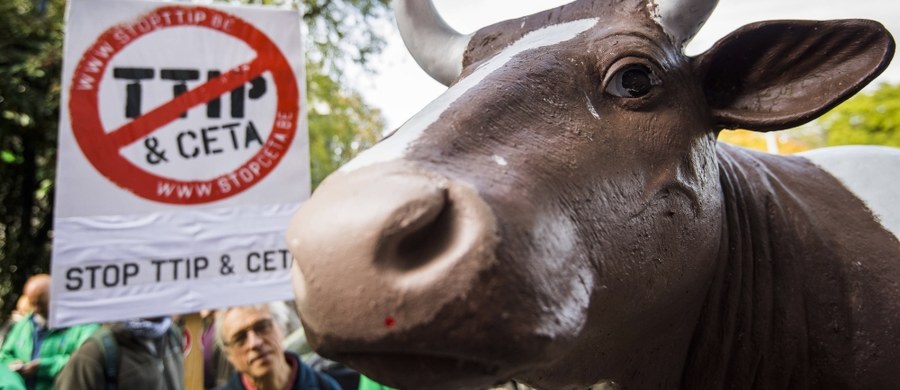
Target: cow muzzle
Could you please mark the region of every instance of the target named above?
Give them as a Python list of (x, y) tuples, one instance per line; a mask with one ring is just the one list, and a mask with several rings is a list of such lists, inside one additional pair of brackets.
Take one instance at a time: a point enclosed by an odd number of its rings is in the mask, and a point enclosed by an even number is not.
[[(318, 352), (328, 356), (389, 351), (393, 353), (428, 354), (427, 340), (410, 340), (402, 336), (415, 328), (417, 334), (434, 322), (454, 321), (445, 314), (466, 311), (452, 308), (463, 305), (480, 275), (495, 266), (495, 250), (498, 240), (497, 223), (492, 211), (473, 187), (416, 168), (407, 162), (391, 162), (366, 167), (347, 173), (340, 172), (328, 178), (294, 216), (287, 234), (290, 249), (294, 256), (293, 281), (298, 306), (311, 344)], [(406, 340), (405, 345), (394, 344), (398, 340)]]

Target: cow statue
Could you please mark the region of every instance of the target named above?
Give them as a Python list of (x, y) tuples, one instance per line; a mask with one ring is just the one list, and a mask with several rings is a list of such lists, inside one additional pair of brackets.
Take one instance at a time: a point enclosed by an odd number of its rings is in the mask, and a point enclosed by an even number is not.
[(716, 143), (723, 127), (771, 131), (807, 123), (857, 92), (887, 67), (896, 46), (881, 24), (864, 20), (758, 22), (739, 28), (699, 56), (687, 57), (682, 49), (715, 7), (715, 0), (582, 0), (462, 35), (447, 27), (429, 0), (395, 0), (398, 23), (416, 62), (450, 88), (389, 136), (327, 178), (295, 215), (286, 237), (296, 261), (292, 271), (296, 301), (311, 345), (319, 354), (345, 363), (381, 383), (403, 389), (479, 389), (512, 379), (539, 389), (585, 389), (594, 385), (623, 389), (900, 389), (900, 151), (888, 148), (841, 148), (800, 156), (776, 156)]

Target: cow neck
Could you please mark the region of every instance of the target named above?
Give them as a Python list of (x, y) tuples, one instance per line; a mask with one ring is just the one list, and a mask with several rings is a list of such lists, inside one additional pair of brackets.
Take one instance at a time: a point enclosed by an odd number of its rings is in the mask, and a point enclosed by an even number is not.
[[(803, 158), (778, 156), (748, 151), (720, 144), (718, 154), (723, 201), (723, 225), (720, 252), (710, 290), (694, 336), (682, 380), (683, 389), (734, 388), (801, 388), (840, 385), (856, 379), (857, 368), (848, 356), (866, 340), (852, 340), (863, 321), (875, 321), (874, 326), (892, 326), (858, 311), (860, 299), (875, 305), (879, 287), (867, 285), (865, 274), (852, 267), (860, 262), (883, 268), (885, 260), (900, 258), (898, 242), (874, 220), (863, 204), (832, 177)], [(860, 243), (845, 239), (848, 232), (859, 232)], [(881, 314), (896, 319), (898, 310), (894, 307)], [(886, 270), (900, 276), (900, 269), (895, 266)], [(896, 345), (898, 336), (890, 342)]]

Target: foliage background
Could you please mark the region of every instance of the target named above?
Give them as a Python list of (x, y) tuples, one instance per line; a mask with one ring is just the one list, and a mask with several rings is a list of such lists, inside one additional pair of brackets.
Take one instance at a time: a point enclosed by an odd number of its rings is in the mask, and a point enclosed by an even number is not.
[(0, 297), (2, 301), (0, 318), (4, 318), (10, 311), (26, 278), (32, 274), (49, 270), (50, 232), (52, 226), (53, 184), (55, 173), (56, 126), (58, 117), (61, 61), (62, 54), (63, 2), (59, 0), (36, 4), (30, 1), (16, 0), (0, 0), (0, 272)]
[(824, 133), (827, 145), (866, 144), (881, 145), (900, 147), (900, 84), (885, 84), (880, 85), (872, 91), (866, 91), (855, 96), (825, 115), (817, 121)]
[[(49, 271), (52, 231), (57, 132), (60, 96), (60, 78), (63, 41), (65, 0), (0, 0), (0, 323), (4, 322), (10, 313), (28, 276)], [(359, 66), (366, 70), (367, 61), (382, 50), (385, 42), (379, 30), (389, 23), (388, 0), (246, 0), (242, 2), (301, 9), (306, 28), (307, 78), (312, 180), (315, 187), (326, 175), (380, 138), (384, 123), (379, 111), (369, 105), (344, 80), (343, 74), (349, 66)]]

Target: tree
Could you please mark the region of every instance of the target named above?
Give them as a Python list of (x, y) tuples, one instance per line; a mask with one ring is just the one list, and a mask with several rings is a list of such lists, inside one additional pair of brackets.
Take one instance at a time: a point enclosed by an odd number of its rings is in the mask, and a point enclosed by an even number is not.
[[(57, 138), (65, 0), (0, 0), (0, 321), (4, 320), (14, 305), (26, 278), (35, 273), (49, 271)], [(380, 52), (385, 42), (378, 32), (378, 24), (386, 19), (389, 0), (244, 0), (246, 2), (304, 9), (303, 19), (307, 25), (308, 77), (308, 99), (314, 106), (308, 111), (314, 185), (375, 140), (384, 126), (378, 111), (367, 106), (357, 93), (341, 84), (342, 75), (347, 66), (355, 64), (365, 65), (371, 56)]]
[(289, 5), (303, 9), (303, 19), (308, 28), (307, 42), (307, 75), (308, 111), (312, 188), (316, 188), (325, 177), (377, 141), (385, 126), (379, 110), (369, 107), (358, 92), (346, 87), (341, 81), (345, 68), (351, 63), (365, 67), (372, 56), (380, 53), (384, 46), (384, 38), (376, 32), (387, 27), (381, 24), (389, 19), (389, 0), (303, 0), (302, 4), (295, 0), (260, 0), (265, 4)]
[(0, 296), (2, 300), (2, 319), (10, 312), (25, 280), (31, 274), (48, 271), (50, 251), (49, 233), (52, 225), (53, 184), (55, 173), (55, 154), (60, 85), (59, 74), (61, 69), (63, 22), (63, 0), (51, 0), (44, 9), (36, 9), (33, 0), (5, 0), (0, 3), (0, 103), (0, 198)]
[[(304, 0), (300, 3), (296, 0), (262, 0), (263, 3), (277, 3), (283, 5), (285, 1), (290, 1), (291, 6), (303, 8), (303, 19), (308, 27), (307, 46), (310, 60), (321, 65), (330, 75), (340, 75), (348, 59), (355, 63), (365, 66), (371, 57), (381, 52), (385, 43), (384, 38), (376, 31), (386, 26), (380, 25), (389, 18), (389, 0)], [(254, 0), (244, 0), (250, 2)]]
[(321, 65), (309, 62), (307, 69), (309, 104), (308, 117), (310, 133), (310, 153), (312, 184), (314, 189), (327, 176), (361, 151), (376, 143), (384, 126), (378, 110), (368, 107), (357, 92), (344, 90), (341, 85), (322, 71)]
[(900, 147), (900, 84), (881, 83), (877, 88), (870, 92), (863, 92), (853, 97), (826, 114), (817, 121), (826, 134), (828, 145), (864, 144), (881, 145)]

